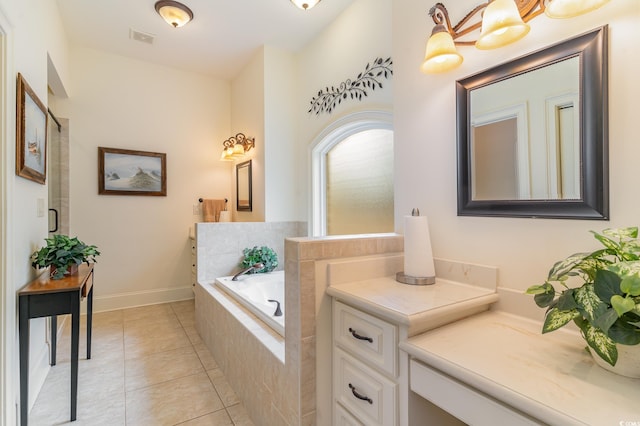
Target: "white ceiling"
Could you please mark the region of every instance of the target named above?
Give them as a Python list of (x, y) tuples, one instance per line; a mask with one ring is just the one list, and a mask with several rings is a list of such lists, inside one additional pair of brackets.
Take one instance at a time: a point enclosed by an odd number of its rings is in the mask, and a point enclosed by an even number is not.
[[(298, 9), (288, 0), (180, 0), (194, 12), (194, 20), (182, 28), (171, 28), (154, 10), (155, 0), (57, 0), (69, 41), (73, 44), (109, 52), (124, 56), (206, 74), (230, 80), (242, 69), (259, 47), (266, 44), (295, 52), (310, 41), (351, 4), (353, 0), (324, 0), (311, 10), (305, 11)], [(151, 45), (129, 38), (130, 29), (154, 35), (155, 39)]]

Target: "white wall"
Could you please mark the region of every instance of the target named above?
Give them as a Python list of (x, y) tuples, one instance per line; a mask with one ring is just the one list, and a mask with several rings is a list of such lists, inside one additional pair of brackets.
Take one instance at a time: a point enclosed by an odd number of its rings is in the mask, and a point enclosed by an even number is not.
[[(3, 354), (0, 372), (2, 385), (0, 392), (2, 398), (0, 424), (12, 425), (17, 423), (15, 416), (19, 396), (18, 373), (18, 334), (15, 291), (33, 279), (38, 274), (30, 265), (30, 254), (44, 243), (43, 239), (47, 236), (47, 216), (37, 217), (38, 199), (44, 202), (46, 212), (47, 186), (15, 176), (15, 85), (17, 73), (21, 73), (39, 98), (46, 104), (47, 100), (48, 65), (47, 56), (51, 57), (49, 67), (57, 71), (58, 88), (68, 87), (67, 58), (67, 44), (56, 3), (48, 0), (32, 0), (18, 1), (0, 0), (0, 9), (6, 20), (2, 25), (6, 35), (6, 65), (8, 88), (5, 92), (7, 112), (5, 124), (11, 128), (2, 134), (2, 151), (3, 211), (4, 231), (2, 236), (4, 249), (2, 299), (3, 330), (1, 334)], [(46, 328), (44, 319), (31, 320), (30, 359), (30, 401), (33, 402), (48, 370), (48, 352), (46, 344)]]
[(297, 211), (299, 192), (304, 186), (297, 177), (299, 170), (298, 158), (299, 146), (295, 138), (298, 125), (295, 119), (296, 115), (295, 104), (296, 72), (294, 54), (266, 45), (264, 58), (265, 142), (265, 174), (264, 183), (265, 221), (272, 222), (295, 220), (298, 216)]
[(255, 136), (256, 147), (247, 154), (247, 158), (236, 161), (235, 164), (252, 159), (252, 212), (235, 211), (235, 167), (233, 171), (233, 199), (234, 221), (262, 221), (273, 222), (294, 220), (297, 216), (297, 192), (299, 188), (297, 176), (297, 157), (298, 147), (295, 140), (295, 131), (297, 127), (295, 120), (295, 61), (292, 53), (270, 46), (263, 46), (232, 82), (232, 133), (242, 132), (249, 136)]
[(299, 146), (299, 176), (301, 185), (306, 185), (300, 192), (300, 200), (298, 210), (299, 220), (308, 220), (310, 190), (310, 151), (312, 142), (323, 130), (335, 121), (351, 113), (367, 110), (387, 110), (391, 108), (395, 77), (391, 79), (381, 79), (384, 88), (370, 92), (362, 101), (350, 100), (341, 104), (331, 113), (307, 113), (312, 98), (321, 90), (328, 86), (336, 86), (348, 79), (354, 80), (361, 71), (377, 57), (386, 58), (392, 56), (392, 33), (391, 24), (392, 0), (357, 0), (347, 9), (321, 34), (297, 54), (297, 87), (296, 120), (298, 128), (297, 139)]
[[(233, 196), (230, 208), (233, 212), (233, 221), (254, 222), (265, 221), (265, 152), (266, 148), (265, 131), (265, 99), (264, 66), (265, 48), (260, 48), (231, 84), (231, 130), (228, 136), (223, 138), (220, 142), (239, 132), (255, 139), (256, 147), (247, 153), (247, 158), (234, 162), (232, 173), (232, 186)], [(252, 160), (252, 212), (236, 211), (236, 187), (235, 164), (249, 160)]]
[[(633, 107), (640, 96), (640, 45), (640, 3), (636, 0), (619, 0), (611, 2), (596, 12), (568, 20), (553, 20), (541, 15), (532, 21), (529, 35), (516, 44), (492, 51), (480, 51), (470, 47), (459, 48), (465, 60), (460, 68), (442, 75), (424, 75), (419, 72), (426, 41), (434, 24), (426, 14), (428, 4), (417, 0), (395, 1), (393, 6), (394, 108), (396, 179), (395, 185), (396, 231), (402, 231), (402, 213), (416, 206), (429, 217), (434, 256), (499, 267), (499, 285), (520, 293), (530, 285), (542, 282), (553, 262), (574, 252), (595, 249), (598, 245), (588, 231), (606, 228), (640, 225), (640, 200), (634, 176), (640, 151), (636, 134), (637, 113)], [(455, 121), (455, 81), (513, 58), (585, 32), (608, 23), (610, 31), (609, 71), (610, 177), (611, 221), (461, 217), (456, 216), (456, 144)], [(446, 4), (452, 21), (457, 22), (478, 3), (474, 0), (461, 0)]]
[[(68, 101), (59, 102), (57, 115), (70, 118), (70, 232), (87, 243), (96, 244), (101, 252), (96, 269), (95, 304), (97, 310), (112, 309), (191, 297), (189, 227), (200, 218), (193, 215), (193, 206), (198, 204), (198, 198), (231, 198), (229, 164), (219, 161), (221, 142), (229, 136), (230, 87), (228, 83), (203, 75), (186, 72), (85, 48), (74, 48), (70, 56), (74, 91)], [(98, 195), (98, 146), (165, 153), (167, 157), (167, 197)]]

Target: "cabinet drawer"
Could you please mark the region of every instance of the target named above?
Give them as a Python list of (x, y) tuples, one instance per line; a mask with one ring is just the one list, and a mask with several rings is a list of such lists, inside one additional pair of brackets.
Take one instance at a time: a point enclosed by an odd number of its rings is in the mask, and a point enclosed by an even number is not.
[(397, 384), (367, 366), (362, 362), (336, 347), (334, 351), (334, 366), (333, 391), (336, 407), (341, 404), (360, 421), (367, 425), (393, 425), (397, 423), (396, 403), (397, 399)]
[(466, 423), (481, 426), (506, 425), (512, 426), (541, 425), (527, 416), (500, 403), (488, 396), (446, 375), (415, 360), (410, 360), (410, 389), (414, 392)]
[(333, 424), (335, 426), (366, 426), (361, 422), (359, 421), (338, 403), (335, 403), (334, 412), (334, 416), (335, 416)]
[(341, 346), (349, 351), (354, 355), (361, 358), (369, 363), (394, 377), (397, 377), (397, 354), (398, 350), (397, 333), (397, 327), (389, 323), (334, 300), (333, 329), (334, 340)]

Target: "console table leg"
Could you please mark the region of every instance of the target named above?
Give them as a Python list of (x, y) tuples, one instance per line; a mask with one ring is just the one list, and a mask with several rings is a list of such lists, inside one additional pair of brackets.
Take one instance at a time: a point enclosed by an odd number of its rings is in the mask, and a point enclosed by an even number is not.
[(77, 299), (73, 300), (71, 304), (72, 337), (71, 348), (71, 421), (75, 421), (77, 412), (77, 401), (78, 379), (78, 366), (79, 344), (80, 312), (80, 295), (78, 295)]
[[(92, 328), (92, 321), (93, 299), (93, 285), (88, 293), (87, 308), (87, 359), (91, 359), (91, 350)], [(93, 280), (93, 274), (91, 279)]]
[(57, 337), (57, 315), (53, 315), (51, 318), (51, 346), (50, 365), (55, 366), (56, 364), (56, 359)]
[(28, 305), (28, 296), (19, 297), (19, 336), (20, 388), (20, 425), (27, 426), (28, 422), (28, 408), (29, 404), (28, 395), (29, 373), (29, 341), (30, 337)]

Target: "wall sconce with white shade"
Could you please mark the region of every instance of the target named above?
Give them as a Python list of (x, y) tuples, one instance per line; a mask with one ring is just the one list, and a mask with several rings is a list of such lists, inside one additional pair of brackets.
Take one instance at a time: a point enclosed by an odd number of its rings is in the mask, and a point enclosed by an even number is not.
[(255, 146), (255, 138), (251, 137), (246, 137), (243, 133), (239, 133), (223, 142), (223, 148), (220, 160), (225, 161), (232, 161), (239, 160), (245, 157), (245, 154)]
[(299, 8), (304, 10), (308, 10), (312, 8), (320, 2), (322, 0), (291, 0), (291, 2)]
[[(437, 3), (430, 9), (429, 14), (436, 25), (427, 43), (425, 58), (420, 68), (423, 73), (435, 73), (444, 72), (454, 69), (462, 63), (463, 58), (457, 51), (456, 46), (468, 46), (472, 45), (481, 50), (498, 48), (514, 42), (524, 37), (529, 31), (528, 21), (543, 13), (552, 18), (571, 18), (594, 10), (606, 4), (609, 0), (490, 0), (472, 9), (457, 25), (452, 26), (446, 7), (441, 3)], [(478, 29), (481, 30), (477, 40), (459, 40), (464, 36)], [(471, 24), (472, 19), (479, 14), (482, 18)]]
[(168, 24), (175, 28), (181, 27), (190, 22), (193, 18), (193, 12), (185, 5), (177, 1), (165, 0), (155, 2), (155, 10)]

